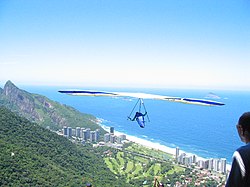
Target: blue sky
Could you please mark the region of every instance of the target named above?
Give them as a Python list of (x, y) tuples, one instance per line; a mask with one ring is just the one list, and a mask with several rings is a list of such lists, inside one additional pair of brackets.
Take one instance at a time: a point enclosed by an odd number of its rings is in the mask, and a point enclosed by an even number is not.
[(220, 89), (250, 89), (250, 0), (203, 0), (170, 0), (79, 0), (0, 0), (0, 83), (4, 84), (8, 79), (17, 84), (36, 85), (95, 86), (166, 88), (197, 88)]

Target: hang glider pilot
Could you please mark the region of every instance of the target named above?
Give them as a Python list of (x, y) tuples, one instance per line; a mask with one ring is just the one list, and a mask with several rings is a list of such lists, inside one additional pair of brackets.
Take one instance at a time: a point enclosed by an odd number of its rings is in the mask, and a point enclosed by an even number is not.
[(143, 128), (145, 127), (145, 123), (144, 116), (148, 115), (147, 114), (147, 112), (144, 113), (146, 114), (142, 114), (141, 112), (136, 112), (136, 113), (133, 119), (132, 120), (129, 116), (129, 118), (131, 121), (135, 121), (136, 120), (140, 127)]

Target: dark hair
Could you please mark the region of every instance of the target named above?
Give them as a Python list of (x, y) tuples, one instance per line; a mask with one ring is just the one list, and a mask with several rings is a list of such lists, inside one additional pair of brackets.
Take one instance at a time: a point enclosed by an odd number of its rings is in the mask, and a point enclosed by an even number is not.
[(241, 117), (239, 119), (238, 124), (242, 126), (244, 132), (245, 131), (246, 131), (250, 133), (250, 112), (246, 112), (244, 113), (243, 113)]

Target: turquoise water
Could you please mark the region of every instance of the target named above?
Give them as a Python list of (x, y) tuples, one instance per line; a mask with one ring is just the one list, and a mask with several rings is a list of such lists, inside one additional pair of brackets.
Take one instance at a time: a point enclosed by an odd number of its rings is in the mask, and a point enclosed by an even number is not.
[[(30, 92), (44, 95), (51, 99), (55, 100), (61, 103), (69, 105), (77, 109), (82, 112), (92, 114), (97, 117), (103, 119), (103, 124), (107, 126), (113, 126), (118, 131), (144, 139), (174, 148), (177, 146), (182, 150), (187, 152), (196, 154), (201, 157), (208, 158), (225, 158), (230, 162), (233, 153), (235, 149), (243, 144), (238, 137), (235, 126), (240, 115), (246, 111), (250, 111), (250, 92), (230, 91), (212, 91), (221, 98), (215, 100), (223, 102), (227, 105), (220, 107), (209, 107), (154, 100), (144, 100), (150, 120), (144, 129), (140, 128), (136, 122), (127, 121), (127, 118), (138, 99), (98, 97), (83, 97), (71, 96), (58, 93), (58, 91), (66, 88), (36, 87), (23, 87)], [(210, 91), (206, 90), (183, 90), (145, 89), (135, 90), (102, 88), (101, 90), (107, 91), (111, 90), (116, 91), (129, 91), (149, 93), (171, 96), (176, 96), (196, 98), (205, 98)]]

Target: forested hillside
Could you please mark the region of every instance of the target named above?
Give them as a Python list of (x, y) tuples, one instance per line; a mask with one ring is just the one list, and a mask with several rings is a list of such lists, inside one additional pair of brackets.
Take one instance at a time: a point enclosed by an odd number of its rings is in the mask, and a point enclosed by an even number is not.
[(122, 177), (117, 179), (113, 173), (108, 169), (103, 160), (101, 153), (87, 146), (77, 145), (71, 142), (67, 139), (41, 127), (34, 123), (29, 122), (27, 119), (20, 117), (3, 107), (0, 107), (0, 186), (84, 186), (87, 182), (91, 182), (95, 187), (116, 186), (129, 186)]
[(30, 121), (35, 122), (44, 127), (49, 126), (51, 129), (56, 130), (60, 129), (64, 126), (78, 127), (87, 127), (93, 130), (100, 128), (102, 134), (105, 132), (100, 126), (96, 124), (96, 118), (93, 116), (88, 114), (84, 114), (69, 106), (67, 106), (51, 100), (44, 96), (37, 94), (33, 94), (21, 89), (14, 85), (11, 81), (7, 81), (4, 87), (4, 89), (0, 89), (0, 106), (4, 106), (17, 114), (26, 118)]

